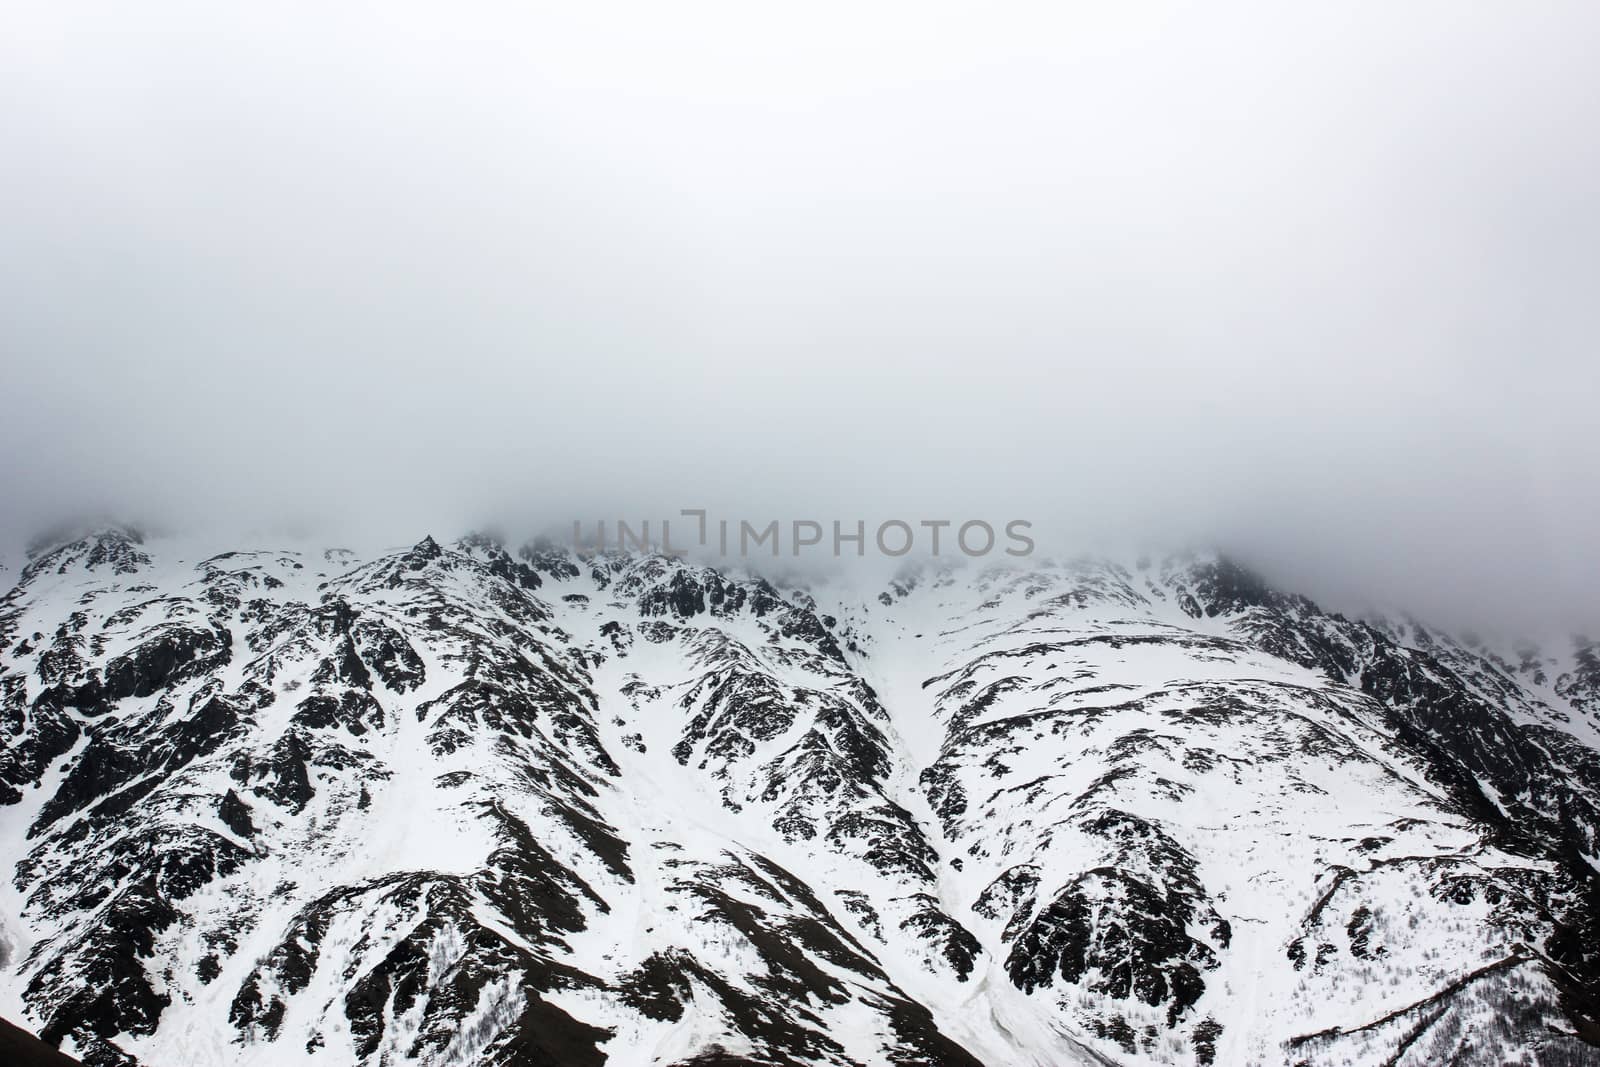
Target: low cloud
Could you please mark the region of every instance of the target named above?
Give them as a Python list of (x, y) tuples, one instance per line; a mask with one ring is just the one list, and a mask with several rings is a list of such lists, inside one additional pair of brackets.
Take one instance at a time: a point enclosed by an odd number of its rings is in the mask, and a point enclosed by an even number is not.
[(1600, 514), (1595, 433), (1600, 70), (1591, 60), (1600, 11), (1588, 3), (1472, 11), (1455, 4), (1345, 5), (1319, 13), (1272, 4), (1033, 7), (815, 5), (782, 14), (745, 5), (285, 6), (250, 13), (165, 0), (152, 5), (23, 4), (0, 42), (0, 259), (5, 523), (18, 531), (85, 508), (178, 524), (265, 530), (303, 524), (412, 533), (651, 516), (699, 506), (754, 520), (1030, 518), (1047, 546), (1217, 541), (1339, 604), (1380, 599), (1473, 618), (1592, 619), (1600, 582), (1589, 540)]

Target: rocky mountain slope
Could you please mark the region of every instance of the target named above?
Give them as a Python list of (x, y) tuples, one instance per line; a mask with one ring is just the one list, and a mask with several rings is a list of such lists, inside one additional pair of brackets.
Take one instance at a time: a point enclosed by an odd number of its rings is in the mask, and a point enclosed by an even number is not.
[(925, 566), (880, 589), (836, 583), (801, 588), (660, 556), (578, 556), (473, 537), (358, 558), (344, 551), (252, 550), (210, 555), (112, 528), (33, 553), (0, 611), (0, 1011), (95, 1066), (122, 1064), (880, 1065), (1600, 1063), (1600, 652), (1588, 641), (1497, 649), (1450, 638), (1409, 620), (1359, 622), (1327, 613), (1217, 557), (1030, 563), (1026, 569)]

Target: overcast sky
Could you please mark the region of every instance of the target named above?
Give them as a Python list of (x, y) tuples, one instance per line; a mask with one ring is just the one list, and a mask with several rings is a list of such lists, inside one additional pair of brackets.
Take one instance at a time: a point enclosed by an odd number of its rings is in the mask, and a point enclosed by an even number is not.
[(654, 516), (698, 505), (759, 518), (1022, 517), (1060, 542), (1222, 540), (1321, 588), (1429, 605), (1581, 615), (1600, 600), (1596, 563), (1600, 300), (1600, 4), (1334, 4), (351, 4), (10, 2), (0, 40), (0, 495), (12, 529), (88, 508), (160, 522), (260, 525), (305, 519), (445, 534), (486, 517)]

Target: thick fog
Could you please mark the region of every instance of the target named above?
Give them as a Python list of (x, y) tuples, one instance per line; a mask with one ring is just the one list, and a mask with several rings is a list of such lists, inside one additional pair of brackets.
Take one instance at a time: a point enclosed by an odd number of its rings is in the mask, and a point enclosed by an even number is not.
[(1475, 618), (1596, 619), (1600, 585), (1596, 551), (1600, 305), (1600, 5), (1573, 4), (447, 4), (92, 4), (13, 2), (0, 35), (0, 443), (4, 525), (19, 532), (77, 513), (252, 531), (375, 528), (396, 542), (491, 521), (515, 525), (676, 515), (681, 507), (755, 519), (1029, 519), (1042, 547), (1216, 542), (1333, 601), (1383, 600)]

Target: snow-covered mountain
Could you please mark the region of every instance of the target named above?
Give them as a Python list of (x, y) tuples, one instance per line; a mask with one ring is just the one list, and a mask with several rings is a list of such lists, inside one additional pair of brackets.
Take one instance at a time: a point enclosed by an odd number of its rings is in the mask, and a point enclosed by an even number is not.
[(91, 1064), (588, 1065), (1555, 1064), (1600, 1064), (1600, 650), (1588, 641), (1491, 649), (1402, 620), (1351, 621), (1213, 556), (917, 569), (881, 589), (836, 581), (803, 588), (660, 556), (591, 556), (472, 537), (359, 558), (345, 551), (242, 550), (207, 557), (112, 528), (34, 552), (0, 610), (0, 1011)]

